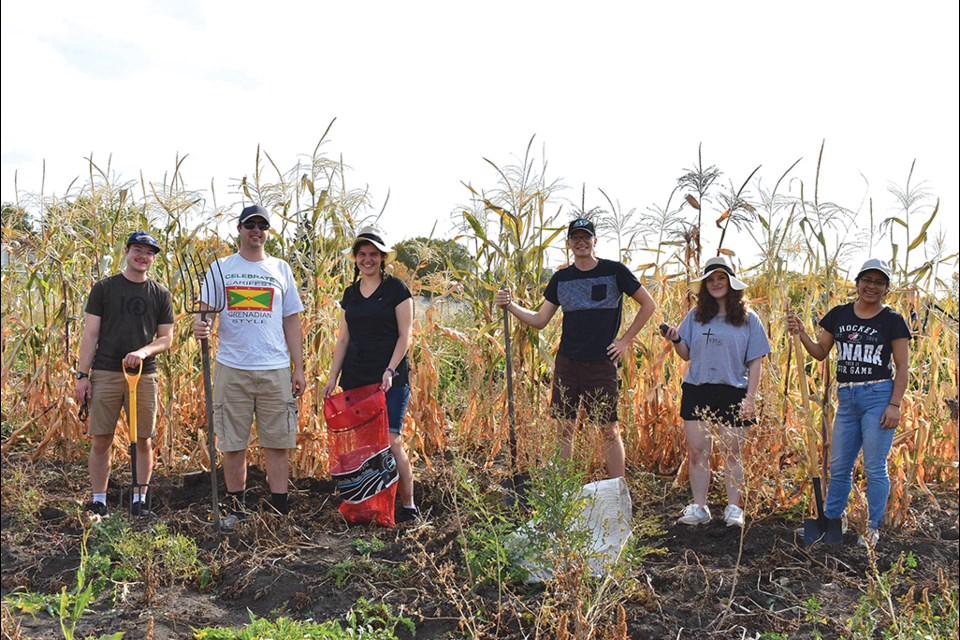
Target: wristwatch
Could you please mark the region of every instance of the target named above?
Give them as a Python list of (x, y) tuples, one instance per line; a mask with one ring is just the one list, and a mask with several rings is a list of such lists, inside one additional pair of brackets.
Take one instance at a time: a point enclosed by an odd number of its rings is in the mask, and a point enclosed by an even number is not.
[(682, 338), (678, 337), (677, 339), (670, 341), (674, 344), (678, 344), (682, 342)]
[(85, 372), (81, 371), (77, 371), (75, 375), (77, 380), (86, 379), (84, 378), (89, 378), (89, 374)]
[(396, 372), (393, 368), (389, 367), (388, 366), (385, 370), (385, 372), (389, 372), (392, 378), (396, 376)]

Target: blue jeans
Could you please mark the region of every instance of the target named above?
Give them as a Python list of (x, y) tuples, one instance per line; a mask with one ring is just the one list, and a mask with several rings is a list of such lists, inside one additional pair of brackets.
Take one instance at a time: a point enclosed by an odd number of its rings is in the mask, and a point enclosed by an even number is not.
[(838, 407), (833, 426), (832, 443), (831, 475), (824, 512), (827, 518), (840, 518), (846, 507), (852, 485), (853, 468), (859, 452), (863, 448), (869, 515), (869, 527), (878, 529), (882, 523), (890, 489), (887, 461), (896, 429), (881, 429), (880, 420), (891, 398), (894, 383), (891, 379), (859, 386), (838, 389)]
[(404, 419), (410, 396), (410, 385), (399, 387), (393, 385), (385, 395), (387, 412), (388, 416), (389, 430), (392, 434), (401, 434)]

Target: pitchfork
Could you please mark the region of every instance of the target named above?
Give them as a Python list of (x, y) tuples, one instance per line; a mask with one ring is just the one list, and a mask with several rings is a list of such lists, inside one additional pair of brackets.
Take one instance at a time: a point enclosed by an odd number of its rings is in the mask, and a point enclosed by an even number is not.
[[(209, 269), (204, 269), (200, 259), (191, 255), (180, 256), (180, 271), (184, 280), (184, 307), (191, 313), (200, 315), (201, 321), (206, 322), (207, 315), (220, 313), (226, 307), (226, 294), (223, 275), (219, 260), (211, 259)], [(220, 518), (215, 436), (213, 422), (213, 406), (209, 342), (208, 338), (202, 338), (201, 344), (209, 458), (210, 462), (212, 497), (212, 523), (216, 532), (220, 533)]]

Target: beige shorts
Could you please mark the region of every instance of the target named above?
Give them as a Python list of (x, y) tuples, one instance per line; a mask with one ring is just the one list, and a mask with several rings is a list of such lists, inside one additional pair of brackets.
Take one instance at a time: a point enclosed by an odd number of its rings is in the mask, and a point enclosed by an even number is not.
[(298, 407), (291, 390), (291, 372), (289, 368), (274, 370), (252, 370), (236, 369), (217, 362), (214, 377), (214, 426), (220, 451), (242, 451), (250, 445), (253, 420), (255, 416), (260, 447), (278, 449), (293, 449), (297, 445)]
[[(129, 402), (129, 387), (123, 373), (103, 370), (93, 370), (90, 375), (91, 385), (91, 397), (89, 401), (90, 413), (88, 435), (113, 435), (117, 429), (121, 407), (130, 417)], [(157, 373), (142, 374), (136, 387), (137, 397), (137, 438), (156, 438), (157, 390)]]

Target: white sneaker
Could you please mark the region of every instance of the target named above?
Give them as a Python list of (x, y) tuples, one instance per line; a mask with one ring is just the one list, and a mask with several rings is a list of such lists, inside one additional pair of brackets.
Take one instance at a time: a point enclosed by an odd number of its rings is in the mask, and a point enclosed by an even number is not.
[(858, 537), (858, 545), (864, 547), (875, 547), (879, 540), (880, 536), (879, 529), (867, 528), (865, 534)]
[(743, 510), (736, 505), (728, 504), (724, 512), (724, 518), (727, 527), (734, 527), (734, 526), (742, 528), (744, 525), (745, 520)]
[(708, 507), (694, 503), (689, 505), (684, 509), (683, 514), (678, 520), (678, 523), (695, 526), (709, 523), (711, 519), (711, 515)]

